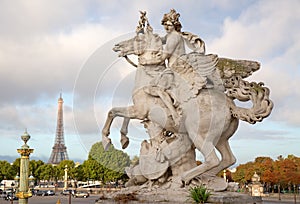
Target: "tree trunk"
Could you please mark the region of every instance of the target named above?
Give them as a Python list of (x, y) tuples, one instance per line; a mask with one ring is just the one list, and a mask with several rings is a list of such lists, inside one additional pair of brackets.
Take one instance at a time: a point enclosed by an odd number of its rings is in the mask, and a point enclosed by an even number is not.
[(281, 200), (281, 195), (280, 188), (280, 184), (278, 184), (278, 197), (279, 195), (278, 200)]

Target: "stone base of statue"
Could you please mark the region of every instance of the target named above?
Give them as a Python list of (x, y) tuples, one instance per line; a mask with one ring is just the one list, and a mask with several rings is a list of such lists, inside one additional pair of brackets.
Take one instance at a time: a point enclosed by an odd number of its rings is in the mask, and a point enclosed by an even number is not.
[(222, 203), (231, 204), (241, 204), (239, 203), (247, 204), (251, 204), (255, 203), (257, 204), (262, 203), (262, 198), (260, 197), (254, 197), (247, 194), (235, 192), (230, 192), (227, 191), (223, 192), (213, 192), (208, 201), (210, 203), (217, 203), (224, 204)]
[[(187, 188), (169, 189), (162, 189), (160, 188), (148, 190), (149, 189), (142, 189), (138, 187), (132, 187), (128, 188), (125, 188), (117, 192), (102, 194), (104, 195), (95, 202), (97, 203), (104, 203), (108, 204), (113, 203), (127, 203), (131, 204), (144, 203), (159, 203), (161, 204), (166, 203), (193, 203), (193, 200), (189, 196), (189, 192)], [(247, 194), (243, 193), (225, 191), (223, 192), (212, 192), (207, 202), (210, 203), (225, 204), (241, 204), (239, 203), (247, 204), (251, 204), (255, 203), (257, 204), (262, 203), (261, 197), (253, 197)]]

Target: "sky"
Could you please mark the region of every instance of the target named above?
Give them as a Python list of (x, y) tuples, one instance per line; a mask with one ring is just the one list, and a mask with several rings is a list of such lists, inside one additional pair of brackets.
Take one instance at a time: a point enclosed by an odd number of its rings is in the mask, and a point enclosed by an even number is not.
[[(108, 111), (111, 107), (132, 105), (131, 94), (134, 83), (135, 69), (111, 50), (115, 43), (133, 37), (139, 18), (139, 10), (146, 11), (150, 23), (157, 33), (164, 34), (161, 24), (162, 16), (173, 8), (181, 14), (180, 19), (183, 26), (182, 30), (197, 34), (205, 41), (207, 52), (233, 59), (246, 59), (261, 62), (261, 68), (246, 80), (250, 81), (263, 82), (271, 91), (270, 99), (274, 102), (274, 108), (270, 116), (262, 122), (252, 125), (241, 121), (237, 131), (230, 140), (230, 144), (239, 164), (254, 160), (258, 156), (267, 156), (275, 159), (280, 155), (285, 157), (290, 154), (300, 157), (300, 102), (300, 59), (298, 55), (300, 51), (300, 0), (244, 0), (210, 0), (146, 1), (140, 0), (124, 1), (62, 0), (58, 1), (22, 0), (18, 1), (0, 0), (0, 149), (0, 160), (14, 161), (19, 156), (16, 150), (23, 144), (20, 137), (26, 129), (31, 136), (28, 145), (35, 150), (30, 159), (40, 159), (47, 162), (54, 144), (57, 115), (57, 101), (61, 92), (64, 100), (64, 138), (70, 160), (85, 161), (92, 144), (101, 140), (101, 131)], [(148, 137), (139, 121), (132, 121), (129, 128), (130, 145), (125, 151), (132, 157), (139, 154), (140, 143)], [(122, 119), (116, 119), (112, 127), (110, 136), (116, 149), (120, 149), (119, 136)], [(201, 154), (197, 156), (201, 161)]]

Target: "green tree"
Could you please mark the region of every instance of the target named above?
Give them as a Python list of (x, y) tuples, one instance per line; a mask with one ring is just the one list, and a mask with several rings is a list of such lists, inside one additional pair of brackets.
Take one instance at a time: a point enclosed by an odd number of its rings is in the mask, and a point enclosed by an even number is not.
[(75, 165), (74, 161), (70, 160), (64, 160), (60, 162), (57, 166), (58, 174), (58, 178), (56, 179), (61, 179), (63, 180), (65, 172), (65, 169), (67, 165), (68, 170), (68, 174), (69, 178), (74, 179), (75, 179)]
[(74, 168), (74, 178), (78, 181), (82, 181), (86, 180), (84, 175), (83, 166), (84, 165), (80, 165)]
[(14, 170), (12, 166), (9, 162), (5, 161), (0, 161), (0, 181), (4, 180), (5, 179), (10, 180), (14, 179), (15, 175), (16, 177), (16, 172)]
[(15, 174), (19, 173), (20, 171), (20, 158), (17, 158), (12, 164), (12, 168)]
[(38, 168), (40, 166), (44, 164), (44, 162), (40, 160), (36, 161), (37, 160), (30, 160), (29, 163), (29, 170), (33, 175), (34, 176), (35, 176), (35, 172)]
[(106, 176), (108, 170), (102, 165), (100, 163), (90, 156), (89, 157), (87, 161), (86, 159), (82, 165), (82, 169), (84, 177), (83, 181), (92, 180), (100, 180), (104, 182), (104, 183), (107, 181)]
[(37, 170), (36, 171), (38, 176), (39, 174), (39, 180), (45, 180), (49, 181), (52, 180), (56, 180), (57, 174), (57, 168), (56, 166), (52, 166), (52, 164), (44, 164), (40, 166), (39, 166)]
[(130, 156), (122, 151), (116, 149), (111, 145), (109, 149), (105, 152), (103, 147), (102, 142), (97, 142), (92, 146), (90, 151), (89, 154), (89, 161), (92, 157), (92, 159), (99, 163), (102, 169), (103, 169), (102, 182), (117, 180), (121, 178), (124, 175), (125, 171), (125, 167), (126, 167), (130, 165)]
[(40, 160), (36, 161), (37, 160), (30, 160), (29, 163), (29, 169), (30, 173), (35, 179), (35, 181), (39, 181), (40, 180), (40, 176), (37, 171), (37, 170), (40, 166), (44, 165), (44, 162)]
[(126, 167), (130, 165), (130, 156), (122, 151), (116, 149), (111, 145), (107, 151), (106, 150), (105, 152), (103, 147), (102, 142), (96, 142), (91, 148), (89, 155), (90, 156), (106, 168), (107, 168), (114, 171), (119, 172), (123, 174)]
[(131, 160), (131, 165), (133, 165), (133, 166), (138, 164), (139, 162), (139, 158), (136, 154)]

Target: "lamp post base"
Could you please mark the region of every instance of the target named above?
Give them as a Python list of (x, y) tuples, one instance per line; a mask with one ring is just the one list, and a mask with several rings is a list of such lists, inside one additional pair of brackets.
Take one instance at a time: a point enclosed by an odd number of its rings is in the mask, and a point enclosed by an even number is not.
[(30, 192), (18, 192), (16, 193), (16, 197), (20, 198), (19, 199), (19, 202), (17, 203), (22, 204), (28, 204), (28, 198), (32, 197), (32, 193)]

